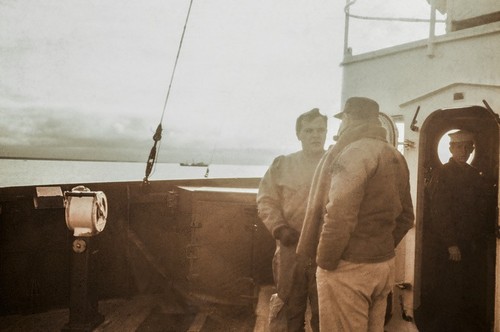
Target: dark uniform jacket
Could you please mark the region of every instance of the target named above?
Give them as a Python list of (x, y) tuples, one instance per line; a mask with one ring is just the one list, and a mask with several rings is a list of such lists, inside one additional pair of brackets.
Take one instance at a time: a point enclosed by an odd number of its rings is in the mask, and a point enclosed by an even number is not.
[(479, 171), (471, 165), (458, 163), (452, 158), (445, 164), (434, 174), (430, 185), (432, 226), (433, 234), (440, 239), (441, 243), (447, 247), (454, 246), (459, 246), (479, 238), (485, 231), (485, 223), (486, 203), (485, 199), (486, 191), (486, 187), (485, 182)]

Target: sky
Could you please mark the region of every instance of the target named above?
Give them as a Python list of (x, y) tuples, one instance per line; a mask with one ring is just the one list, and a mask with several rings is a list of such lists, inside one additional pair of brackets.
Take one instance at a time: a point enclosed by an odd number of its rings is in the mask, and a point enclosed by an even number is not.
[[(153, 143), (152, 135), (160, 122), (164, 128), (158, 156), (160, 162), (203, 162), (225, 164), (269, 164), (276, 155), (290, 153), (301, 148), (295, 134), (295, 120), (298, 115), (315, 107), (330, 118), (327, 146), (339, 125), (331, 118), (340, 108), (344, 30), (344, 2), (339, 0), (300, 1), (296, 0), (193, 0), (192, 6), (166, 108), (165, 101), (190, 1), (186, 0), (64, 0), (0, 0), (0, 157), (146, 161)], [(351, 19), (349, 48), (356, 54), (428, 37), (428, 25), (421, 23), (381, 23), (374, 21), (359, 21)], [(429, 18), (430, 9), (426, 0), (358, 0), (351, 8), (351, 13), (368, 16)]]

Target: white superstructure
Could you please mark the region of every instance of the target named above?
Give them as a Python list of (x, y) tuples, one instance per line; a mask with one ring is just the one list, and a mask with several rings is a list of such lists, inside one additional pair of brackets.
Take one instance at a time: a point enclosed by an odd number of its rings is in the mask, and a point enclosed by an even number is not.
[[(393, 301), (394, 318), (399, 319), (404, 315), (409, 321), (421, 307), (425, 284), (422, 279), (431, 278), (422, 263), (425, 259), (425, 227), (428, 217), (425, 212), (426, 208), (425, 185), (431, 171), (439, 165), (438, 147), (440, 140), (452, 129), (468, 129), (477, 133), (476, 150), (473, 164), (482, 170), (496, 189), (498, 185), (499, 137), (500, 89), (500, 2), (496, 0), (469, 1), (465, 0), (431, 0), (431, 18), (429, 22), (429, 38), (353, 56), (349, 46), (348, 33), (346, 36), (343, 69), (342, 100), (355, 96), (369, 97), (377, 101), (382, 111), (391, 117), (404, 131), (404, 142), (400, 138), (400, 144), (404, 144), (404, 153), (410, 168), (412, 192), (416, 215), (416, 227), (408, 233), (403, 244), (397, 250), (397, 281), (406, 285), (396, 288)], [(496, 331), (500, 331), (500, 241), (498, 237), (498, 214), (495, 221), (497, 236), (492, 242), (496, 263), (489, 268), (496, 269), (495, 276), (485, 281), (494, 303), (489, 304), (487, 318)], [(434, 35), (435, 9), (446, 15), (446, 33), (438, 36)], [(346, 9), (346, 31), (349, 31), (349, 6), (355, 2), (348, 2)]]

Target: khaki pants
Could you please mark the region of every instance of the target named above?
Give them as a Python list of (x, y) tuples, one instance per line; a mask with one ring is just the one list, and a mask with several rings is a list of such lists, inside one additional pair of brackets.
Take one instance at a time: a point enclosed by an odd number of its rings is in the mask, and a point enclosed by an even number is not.
[(334, 271), (329, 271), (318, 267), (316, 274), (319, 304), (320, 331), (353, 332), (383, 332), (386, 307), (386, 299), (394, 284), (395, 263), (394, 258), (380, 263), (354, 263), (342, 260)]

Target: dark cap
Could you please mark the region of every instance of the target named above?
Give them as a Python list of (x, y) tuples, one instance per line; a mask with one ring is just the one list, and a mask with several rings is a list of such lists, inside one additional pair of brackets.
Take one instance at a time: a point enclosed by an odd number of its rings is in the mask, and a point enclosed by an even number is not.
[(371, 99), (363, 97), (350, 97), (346, 102), (343, 111), (334, 115), (335, 118), (342, 119), (343, 114), (348, 114), (352, 115), (354, 119), (377, 118), (379, 114), (379, 107), (378, 103)]

